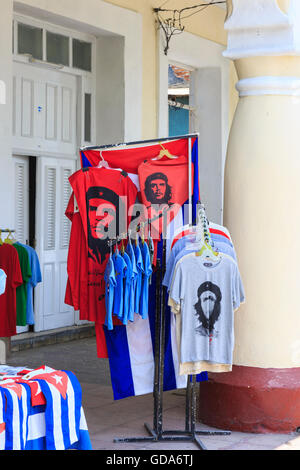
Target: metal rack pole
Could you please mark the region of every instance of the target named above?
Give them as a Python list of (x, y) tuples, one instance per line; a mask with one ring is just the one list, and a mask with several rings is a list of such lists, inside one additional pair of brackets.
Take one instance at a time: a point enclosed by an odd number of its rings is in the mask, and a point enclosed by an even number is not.
[(193, 133), (195, 134), (179, 135), (180, 136), (166, 137), (153, 139), (141, 141), (135, 141), (127, 142), (116, 144), (111, 144), (99, 146), (90, 146), (82, 147), (79, 151), (96, 150), (102, 150), (116, 148), (124, 146), (142, 145), (147, 144), (172, 141), (176, 140), (198, 138), (200, 134), (196, 133)]

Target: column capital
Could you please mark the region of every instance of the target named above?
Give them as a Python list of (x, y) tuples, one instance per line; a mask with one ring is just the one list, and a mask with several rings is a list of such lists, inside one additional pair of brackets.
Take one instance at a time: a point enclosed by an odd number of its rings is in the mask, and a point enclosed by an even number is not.
[(227, 49), (223, 52), (224, 56), (233, 60), (251, 57), (266, 56), (300, 55), (300, 0), (227, 0), (227, 16), (224, 26), (228, 33), (228, 40)]

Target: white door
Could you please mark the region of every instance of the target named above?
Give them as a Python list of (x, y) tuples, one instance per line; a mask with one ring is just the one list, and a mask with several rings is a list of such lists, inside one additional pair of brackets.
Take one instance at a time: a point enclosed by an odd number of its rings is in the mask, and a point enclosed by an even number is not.
[(36, 215), (36, 234), (37, 244), (36, 248), (40, 261), (43, 281), (36, 289), (36, 318), (35, 331), (41, 331), (74, 325), (75, 321), (74, 310), (64, 303), (65, 292), (67, 280), (67, 262), (70, 228), (70, 221), (65, 217), (65, 212), (71, 193), (71, 189), (68, 178), (75, 170), (75, 161), (71, 160), (43, 157), (39, 157), (37, 161), (37, 188)]
[(36, 181), (36, 249), (40, 262), (43, 282), (35, 288), (35, 331), (43, 331), (51, 329), (74, 325), (76, 319), (73, 309), (65, 305), (64, 301), (67, 278), (67, 260), (70, 225), (64, 214), (70, 194), (70, 189), (68, 178), (76, 169), (76, 156), (78, 156), (77, 139), (77, 77), (54, 69), (48, 69), (31, 64), (15, 62), (13, 74), (13, 146), (15, 153), (20, 154), (37, 156)]
[(77, 151), (76, 120), (77, 80), (75, 76), (55, 70), (51, 70), (23, 63), (14, 63), (13, 90), (13, 145), (15, 152), (21, 151), (26, 154), (44, 154), (75, 155)]

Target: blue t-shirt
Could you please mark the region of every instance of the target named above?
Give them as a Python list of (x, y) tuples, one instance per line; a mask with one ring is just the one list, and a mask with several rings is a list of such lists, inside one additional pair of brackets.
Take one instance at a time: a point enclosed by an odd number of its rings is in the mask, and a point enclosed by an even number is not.
[(139, 244), (137, 246), (134, 242), (133, 247), (133, 248), (135, 256), (137, 271), (135, 290), (135, 296), (134, 311), (135, 313), (139, 313), (140, 307), (140, 299), (142, 284), (142, 276), (144, 269), (142, 256)]
[(140, 242), (140, 248), (143, 261), (143, 265), (144, 269), (142, 275), (141, 293), (140, 298), (140, 308), (139, 312), (143, 319), (148, 318), (148, 312), (149, 290), (149, 279), (152, 274), (152, 267), (150, 254), (148, 244), (145, 242)]
[(129, 256), (126, 252), (123, 254), (123, 258), (125, 262), (127, 267), (125, 272), (124, 285), (123, 312), (123, 314), (122, 321), (125, 326), (128, 322), (129, 315), (131, 303), (131, 296), (133, 280), (134, 280), (133, 273), (132, 264)]
[(138, 273), (137, 267), (136, 264), (136, 260), (134, 250), (132, 243), (128, 243), (126, 248), (126, 252), (128, 255), (130, 259), (132, 266), (132, 277), (133, 277), (131, 285), (130, 302), (128, 316), (128, 320), (132, 322), (134, 321), (135, 294), (136, 286), (136, 281)]
[(123, 303), (124, 287), (124, 282), (125, 272), (127, 267), (125, 262), (122, 256), (117, 252), (112, 256), (115, 270), (116, 285), (114, 293), (114, 297), (113, 314), (117, 316), (121, 320), (123, 316), (123, 309), (124, 301)]
[(0, 295), (1, 295), (5, 292), (6, 286), (6, 281), (7, 277), (5, 272), (1, 269), (0, 270)]
[(113, 324), (112, 315), (113, 311), (114, 295), (116, 284), (115, 272), (114, 263), (111, 255), (106, 266), (104, 274), (105, 286), (105, 301), (106, 311), (105, 324), (108, 330), (113, 330)]
[[(194, 234), (189, 234), (184, 236), (176, 242), (171, 251), (170, 257), (172, 256), (175, 258), (180, 251), (188, 244), (195, 243), (196, 241), (196, 235)], [(216, 243), (221, 242), (225, 243), (233, 247), (233, 246), (230, 240), (226, 237), (222, 235), (212, 233), (211, 235), (211, 239), (214, 245), (216, 245)]]
[(27, 294), (26, 317), (26, 323), (29, 325), (34, 325), (35, 321), (34, 319), (33, 298), (33, 290), (37, 285), (38, 283), (42, 282), (42, 278), (39, 260), (38, 256), (35, 250), (30, 246), (22, 244), (18, 242), (18, 244), (25, 248), (27, 250), (29, 258), (29, 262), (31, 270), (32, 275), (27, 284)]
[[(165, 275), (162, 284), (168, 288), (168, 290), (170, 289), (173, 276), (177, 262), (184, 256), (190, 253), (195, 252), (199, 250), (199, 244), (191, 242), (191, 238), (184, 240), (184, 238), (176, 242), (170, 254), (167, 262)], [(214, 250), (217, 252), (229, 255), (236, 261), (236, 257), (234, 249), (226, 243), (222, 242), (214, 241)]]
[(218, 234), (213, 234), (215, 233), (211, 234), (211, 239), (215, 242), (222, 242), (227, 244), (232, 247), (233, 247), (233, 245), (231, 241), (225, 236)]
[(214, 246), (215, 250), (216, 251), (227, 255), (230, 256), (237, 262), (237, 259), (236, 254), (234, 248), (227, 244), (228, 243), (220, 242), (215, 242)]

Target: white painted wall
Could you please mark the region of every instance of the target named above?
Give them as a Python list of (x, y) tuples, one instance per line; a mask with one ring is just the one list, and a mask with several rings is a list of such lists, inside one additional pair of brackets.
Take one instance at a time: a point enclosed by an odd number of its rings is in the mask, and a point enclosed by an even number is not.
[(120, 37), (102, 37), (97, 39), (97, 54), (96, 58), (97, 68), (97, 76), (100, 79), (97, 81), (96, 102), (96, 140), (98, 145), (104, 145), (124, 142), (125, 136), (125, 102), (124, 98), (125, 80), (124, 74), (125, 70), (124, 65), (124, 39)]
[(5, 98), (5, 104), (0, 104), (0, 199), (0, 228), (13, 228), (14, 224), (14, 168), (12, 156), (12, 27), (13, 5), (12, 0), (7, 0), (1, 3), (0, 28), (0, 80), (4, 82), (6, 95)]
[(221, 146), (227, 136), (222, 134), (222, 72), (220, 67), (202, 67), (197, 69), (191, 76), (191, 89), (190, 104), (197, 110), (192, 114), (191, 121), (191, 131), (199, 132), (199, 164), (200, 186), (201, 201), (205, 206), (207, 214), (210, 220), (222, 224), (223, 216), (223, 185), (224, 151)]
[[(68, 0), (64, 1), (58, 0), (21, 0), (14, 2), (15, 10), (19, 13), (37, 17), (43, 20), (80, 31), (92, 34), (98, 38), (105, 36), (114, 36), (124, 41), (123, 93), (124, 111), (123, 136), (125, 141), (140, 139), (142, 132), (142, 19), (141, 15), (133, 11), (113, 5), (101, 0)], [(97, 96), (101, 91), (101, 74), (97, 79)], [(114, 117), (118, 123), (119, 115), (114, 112)], [(107, 71), (103, 70), (104, 80)], [(100, 64), (102, 59), (101, 53), (99, 58)]]

